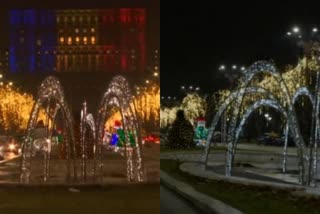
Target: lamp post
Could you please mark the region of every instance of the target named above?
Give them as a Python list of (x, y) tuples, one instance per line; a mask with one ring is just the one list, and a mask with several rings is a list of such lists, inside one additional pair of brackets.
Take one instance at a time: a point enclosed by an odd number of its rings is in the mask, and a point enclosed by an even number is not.
[(311, 185), (312, 182), (316, 187), (317, 165), (317, 146), (319, 138), (319, 101), (320, 97), (318, 96), (318, 92), (320, 88), (319, 81), (319, 69), (317, 72), (315, 84), (313, 84), (311, 73), (308, 66), (309, 60), (316, 59), (317, 65), (319, 65), (320, 56), (319, 41), (320, 39), (317, 26), (308, 31), (308, 33), (304, 32), (303, 33), (299, 27), (293, 27), (292, 31), (286, 32), (289, 37), (298, 38), (298, 46), (303, 49), (303, 53), (306, 58), (304, 74), (306, 79), (306, 84), (309, 88), (313, 85), (315, 86), (314, 94), (314, 98), (312, 106), (313, 111), (312, 114), (311, 129), (309, 149), (308, 174), (308, 185)]
[(245, 67), (243, 66), (239, 66), (234, 64), (230, 66), (229, 67), (225, 65), (220, 65), (218, 69), (219, 73), (223, 74), (224, 77), (228, 79), (228, 83), (230, 84), (231, 89), (233, 89), (235, 85), (236, 80), (240, 77), (241, 73), (245, 71)]
[[(243, 71), (245, 71), (245, 67), (243, 66), (239, 66), (235, 64), (231, 65), (232, 66), (227, 66), (223, 64), (218, 67), (219, 73), (223, 74), (224, 77), (228, 79), (228, 84), (229, 82), (231, 90), (235, 87), (235, 83), (236, 81), (240, 76)], [(227, 112), (225, 111), (222, 116), (221, 121), (221, 143), (225, 143), (226, 142), (227, 132), (227, 123), (228, 119), (227, 116)]]
[[(298, 26), (294, 26), (291, 30), (286, 33), (286, 34), (289, 38), (297, 40), (296, 41), (296, 45), (300, 48), (301, 48), (303, 54), (306, 58), (304, 73), (306, 80), (306, 85), (311, 85), (312, 83), (312, 78), (308, 65), (309, 61), (312, 57), (316, 43), (318, 43), (320, 36), (319, 38), (318, 28), (314, 26), (311, 30), (305, 31), (304, 31), (300, 28)], [(301, 78), (302, 82), (303, 78)]]
[(200, 92), (200, 88), (201, 87), (192, 85), (188, 86), (182, 85), (180, 88), (181, 92), (185, 95), (189, 93), (198, 93)]

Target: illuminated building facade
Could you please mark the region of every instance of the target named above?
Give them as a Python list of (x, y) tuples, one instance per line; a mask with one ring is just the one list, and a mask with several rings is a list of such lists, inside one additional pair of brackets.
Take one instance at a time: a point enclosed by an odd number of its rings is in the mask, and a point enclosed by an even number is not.
[(46, 10), (10, 10), (9, 15), (10, 32), (9, 39), (9, 70), (13, 72), (30, 71), (28, 72), (43, 71), (54, 71), (56, 62), (55, 59), (56, 38), (55, 21), (55, 15), (54, 11)]
[(142, 72), (145, 70), (146, 58), (145, 36), (146, 14), (145, 9), (127, 8), (119, 8), (121, 9), (75, 10), (13, 10), (9, 11), (10, 26), (9, 71), (14, 72), (93, 72)]

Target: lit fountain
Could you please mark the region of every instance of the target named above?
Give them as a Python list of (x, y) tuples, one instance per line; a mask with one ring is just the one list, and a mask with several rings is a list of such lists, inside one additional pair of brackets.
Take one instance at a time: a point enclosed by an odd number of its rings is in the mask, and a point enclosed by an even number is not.
[(38, 118), (40, 111), (44, 109), (46, 114), (46, 118), (45, 123), (47, 131), (47, 140), (43, 142), (38, 152), (42, 153), (44, 156), (44, 166), (43, 181), (47, 183), (49, 176), (49, 172), (50, 164), (49, 164), (52, 145), (52, 138), (53, 130), (59, 111), (62, 115), (63, 121), (64, 142), (66, 147), (66, 162), (67, 167), (66, 172), (66, 178), (67, 182), (71, 182), (71, 168), (73, 168), (73, 181), (77, 180), (76, 154), (74, 133), (73, 126), (73, 120), (65, 99), (65, 97), (60, 82), (55, 78), (50, 76), (43, 81), (38, 91), (37, 98), (32, 110), (28, 124), (25, 141), (22, 150), (22, 156), (20, 182), (23, 183), (28, 183), (33, 182), (31, 178), (32, 173), (31, 169), (39, 166), (32, 166), (33, 153), (36, 148), (33, 141), (32, 137)]
[[(226, 176), (231, 176), (232, 172), (232, 167), (236, 151), (236, 148), (239, 136), (245, 123), (253, 111), (263, 106), (275, 109), (283, 115), (286, 120), (285, 133), (285, 139), (283, 163), (283, 167), (282, 171), (286, 173), (287, 149), (287, 142), (289, 131), (293, 137), (297, 147), (299, 176), (299, 182), (303, 185), (316, 185), (317, 173), (317, 143), (320, 139), (319, 108), (320, 101), (319, 78), (319, 72), (317, 72), (316, 89), (317, 94), (313, 96), (306, 87), (302, 87), (297, 90), (292, 98), (289, 92), (288, 88), (283, 78), (276, 68), (273, 64), (265, 61), (258, 61), (248, 68), (245, 72), (240, 87), (230, 94), (228, 98), (222, 103), (212, 121), (209, 131), (204, 153), (202, 159), (206, 169), (208, 162), (208, 156), (210, 152), (211, 146), (210, 144), (213, 133), (217, 128), (217, 124), (228, 107), (232, 109), (232, 116), (231, 116), (228, 128), (227, 145), (227, 151), (225, 163), (225, 172)], [(313, 106), (313, 117), (311, 132), (309, 152), (307, 152), (304, 141), (301, 134), (294, 106), (294, 104), (298, 97), (303, 95), (309, 97)], [(267, 73), (273, 76), (276, 80), (282, 94), (283, 100), (279, 100), (275, 98), (274, 94), (263, 88), (254, 86), (251, 86), (251, 80), (260, 73)], [(241, 118), (241, 111), (245, 97), (250, 94), (259, 94), (261, 97), (245, 110)], [(308, 172), (306, 175), (306, 168)]]
[[(94, 166), (94, 178), (101, 180), (103, 177), (103, 163), (102, 158), (103, 154), (103, 140), (105, 128), (105, 123), (108, 118), (107, 112), (111, 110), (115, 106), (120, 112), (122, 118), (123, 124), (123, 129), (125, 134), (125, 141), (124, 152), (127, 164), (127, 180), (131, 181), (135, 180), (140, 182), (144, 180), (144, 168), (143, 164), (141, 151), (142, 147), (139, 126), (133, 101), (130, 91), (128, 83), (124, 77), (120, 76), (115, 76), (112, 80), (103, 96), (99, 107), (97, 121), (96, 129), (97, 133), (97, 138), (95, 146), (97, 150), (94, 153), (95, 160), (96, 162)], [(134, 141), (136, 142), (136, 146), (130, 147), (130, 138), (134, 136)], [(132, 136), (130, 137), (128, 133), (132, 133)]]
[[(80, 162), (81, 170), (81, 180), (82, 182), (86, 182), (87, 178), (87, 174), (88, 156), (89, 149), (88, 146), (88, 140), (86, 137), (88, 132), (92, 135), (92, 139), (94, 143), (96, 140), (96, 133), (95, 122), (92, 114), (88, 114), (87, 109), (87, 104), (85, 101), (83, 104), (83, 108), (81, 112), (80, 131), (80, 136), (81, 156)], [(95, 147), (93, 147), (93, 151), (95, 151)]]
[[(34, 170), (39, 169), (39, 158), (43, 165), (43, 183), (53, 182), (50, 179), (50, 171), (54, 167), (58, 167), (59, 175), (66, 176), (66, 180), (60, 177), (58, 183), (73, 182), (78, 182), (77, 177), (77, 167), (78, 163), (72, 116), (67, 105), (63, 91), (59, 81), (53, 77), (48, 77), (42, 83), (38, 92), (37, 98), (31, 113), (26, 134), (26, 137), (22, 151), (20, 182), (26, 184), (40, 182), (34, 178)], [(113, 78), (104, 94), (98, 109), (97, 121), (95, 122), (92, 114), (88, 114), (87, 109), (86, 102), (84, 102), (81, 114), (80, 129), (80, 159), (81, 183), (90, 183), (87, 178), (88, 174), (96, 182), (103, 182), (103, 147), (104, 127), (105, 123), (108, 118), (108, 113), (115, 107), (120, 111), (122, 118), (125, 135), (124, 154), (126, 161), (126, 172), (128, 181), (136, 181), (140, 182), (144, 181), (144, 168), (142, 158), (142, 148), (139, 125), (136, 116), (136, 112), (130, 91), (128, 83), (124, 77), (118, 76)], [(52, 150), (54, 147), (52, 140), (54, 130), (59, 113), (62, 117), (64, 144), (66, 147), (66, 159), (59, 162), (55, 161), (50, 166), (50, 160), (52, 160)], [(32, 138), (40, 112), (45, 110), (46, 116), (45, 123), (47, 131), (46, 141), (41, 142), (41, 145), (36, 146)], [(88, 167), (88, 151), (92, 149), (93, 157), (92, 167)], [(92, 134), (93, 144), (93, 149), (88, 147), (87, 133)], [(35, 151), (44, 157), (37, 158), (33, 155)], [(132, 140), (136, 141), (135, 146), (129, 145)], [(62, 167), (62, 166), (67, 168), (65, 172)]]

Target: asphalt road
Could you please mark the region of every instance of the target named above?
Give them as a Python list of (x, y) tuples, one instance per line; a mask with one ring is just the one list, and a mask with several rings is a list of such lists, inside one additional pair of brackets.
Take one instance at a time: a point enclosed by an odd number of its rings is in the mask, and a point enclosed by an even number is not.
[(161, 185), (160, 188), (160, 214), (199, 214), (202, 212), (197, 211), (193, 206), (183, 199), (180, 198), (174, 193)]

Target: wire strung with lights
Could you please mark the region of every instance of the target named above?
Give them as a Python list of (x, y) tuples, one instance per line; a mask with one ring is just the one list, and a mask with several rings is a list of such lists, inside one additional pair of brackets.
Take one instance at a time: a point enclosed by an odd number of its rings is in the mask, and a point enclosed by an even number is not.
[[(20, 182), (26, 184), (30, 183), (31, 174), (31, 162), (33, 147), (33, 131), (35, 130), (37, 122), (41, 109), (41, 108), (46, 109), (45, 114), (45, 118), (47, 129), (47, 143), (50, 147), (54, 125), (55, 118), (59, 109), (62, 114), (64, 121), (64, 132), (66, 137), (65, 142), (68, 146), (67, 154), (68, 160), (72, 158), (73, 176), (73, 181), (77, 180), (76, 156), (75, 141), (73, 126), (73, 120), (64, 96), (63, 90), (59, 81), (55, 77), (49, 76), (41, 83), (37, 96), (36, 102), (34, 104), (30, 116), (26, 132), (26, 136), (24, 144), (22, 151), (21, 172), (20, 177)], [(51, 152), (49, 148), (44, 147), (44, 182), (47, 182), (49, 175), (49, 168), (50, 152)], [(71, 161), (67, 161), (67, 169), (66, 176), (68, 181), (70, 181), (71, 175)]]
[[(221, 105), (218, 112), (214, 118), (209, 130), (207, 142), (205, 149), (204, 155), (202, 160), (207, 164), (208, 157), (212, 135), (221, 116), (228, 106), (232, 107), (231, 117), (228, 131), (227, 142), (226, 169), (226, 175), (230, 176), (236, 148), (237, 140), (243, 125), (249, 116), (256, 108), (266, 105), (275, 109), (282, 113), (287, 119), (288, 127), (293, 136), (298, 149), (298, 153), (299, 161), (298, 165), (299, 171), (299, 180), (301, 184), (306, 184), (305, 175), (305, 164), (304, 153), (305, 147), (303, 139), (301, 135), (292, 99), (289, 92), (289, 88), (285, 81), (277, 71), (274, 65), (271, 63), (263, 61), (258, 61), (248, 68), (242, 80), (240, 87), (230, 94), (228, 99)], [(280, 90), (281, 96), (276, 95), (263, 88), (252, 88), (249, 83), (254, 77), (260, 73), (269, 73), (276, 81)], [(246, 95), (252, 92), (264, 92), (270, 99), (262, 99), (261, 94), (253, 105), (244, 108), (245, 102), (244, 102)], [(242, 113), (240, 109), (248, 109), (246, 113)], [(299, 94), (308, 93), (304, 90), (300, 90)], [(282, 97), (283, 99), (279, 100), (278, 97)], [(240, 114), (242, 119), (239, 122)]]

